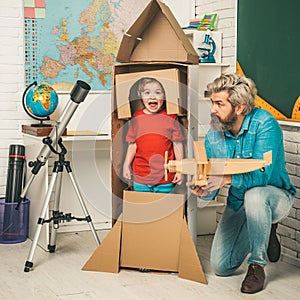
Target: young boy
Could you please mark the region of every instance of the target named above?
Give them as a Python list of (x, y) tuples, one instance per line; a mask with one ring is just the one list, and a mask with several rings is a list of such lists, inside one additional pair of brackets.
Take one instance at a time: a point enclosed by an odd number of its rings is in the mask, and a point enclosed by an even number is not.
[(151, 192), (170, 193), (175, 184), (181, 184), (183, 179), (181, 174), (177, 173), (170, 173), (166, 181), (164, 177), (164, 161), (165, 151), (168, 151), (168, 160), (183, 159), (183, 143), (184, 137), (176, 115), (172, 114), (168, 115), (165, 109), (166, 103), (166, 94), (163, 85), (155, 78), (146, 77), (138, 80), (133, 86), (137, 86), (137, 97), (142, 100), (144, 107), (136, 112), (130, 122), (126, 140), (129, 144), (123, 167), (123, 177), (128, 180), (132, 180), (131, 166), (132, 164), (133, 178), (133, 187), (134, 191)]

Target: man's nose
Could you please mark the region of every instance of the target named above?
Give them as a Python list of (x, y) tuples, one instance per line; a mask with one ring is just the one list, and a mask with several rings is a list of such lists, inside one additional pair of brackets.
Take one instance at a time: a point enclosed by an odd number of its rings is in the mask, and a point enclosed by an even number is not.
[(211, 113), (216, 113), (216, 105), (212, 104), (211, 107)]

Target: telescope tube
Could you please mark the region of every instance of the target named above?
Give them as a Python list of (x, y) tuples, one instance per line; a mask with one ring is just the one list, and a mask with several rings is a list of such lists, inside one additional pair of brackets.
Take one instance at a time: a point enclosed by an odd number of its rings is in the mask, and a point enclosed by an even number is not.
[(23, 186), (24, 180), (24, 175), (23, 175), (25, 163), (25, 147), (22, 145), (10, 145), (9, 150), (9, 159), (8, 164), (7, 177), (6, 192), (5, 201), (10, 203), (14, 202), (18, 202)]

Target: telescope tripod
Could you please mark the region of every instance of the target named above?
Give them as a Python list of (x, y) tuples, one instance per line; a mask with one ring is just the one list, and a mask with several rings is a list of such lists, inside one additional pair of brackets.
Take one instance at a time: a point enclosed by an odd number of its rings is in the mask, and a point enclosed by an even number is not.
[[(53, 171), (42, 209), (37, 223), (37, 227), (35, 233), (29, 253), (25, 265), (24, 272), (29, 272), (33, 265), (32, 259), (35, 251), (43, 224), (53, 222), (53, 226), (51, 231), (50, 240), (48, 247), (49, 252), (51, 253), (55, 252), (56, 244), (56, 235), (59, 227), (59, 223), (66, 221), (67, 222), (74, 220), (87, 222), (92, 232), (98, 246), (101, 244), (94, 226), (78, 187), (72, 173), (70, 162), (65, 160), (65, 156), (67, 151), (62, 142), (61, 137), (58, 141), (57, 145), (60, 147), (61, 151), (59, 153), (52, 145), (52, 140), (48, 137), (43, 140), (44, 143), (49, 146), (52, 152), (58, 155), (59, 159), (54, 162)], [(85, 217), (83, 218), (74, 217), (69, 213), (65, 214), (59, 211), (60, 198), (62, 182), (62, 173), (64, 169), (66, 169), (78, 198)], [(56, 182), (55, 196), (52, 217), (47, 220), (44, 219), (48, 208), (51, 196), (51, 195)], [(34, 162), (30, 165), (34, 167)]]

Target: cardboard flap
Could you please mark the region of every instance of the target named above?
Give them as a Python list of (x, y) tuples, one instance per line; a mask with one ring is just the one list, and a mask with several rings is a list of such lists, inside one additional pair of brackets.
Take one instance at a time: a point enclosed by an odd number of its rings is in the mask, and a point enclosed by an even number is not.
[(188, 228), (185, 216), (182, 223), (181, 238), (180, 242), (179, 265), (179, 272), (178, 277), (202, 283), (207, 284), (206, 278), (201, 265), (196, 249)]
[(82, 270), (87, 271), (95, 271), (104, 272), (119, 273), (120, 244), (122, 225), (122, 214), (106, 237), (103, 242), (95, 251), (86, 263), (82, 268)]
[(120, 62), (127, 62), (131, 56), (132, 54), (132, 52), (136, 47), (139, 42), (139, 40), (130, 35), (126, 34), (124, 35), (123, 35), (119, 50), (117, 56), (116, 60)]
[(139, 39), (142, 35), (144, 30), (150, 25), (157, 11), (159, 11), (159, 7), (158, 3), (155, 2), (157, 1), (150, 1), (148, 4), (132, 25), (128, 30), (126, 34), (126, 35), (130, 36), (135, 39)]
[(163, 3), (158, 0), (152, 0), (141, 14), (123, 37), (120, 46), (117, 56), (117, 61), (122, 62), (147, 61), (172, 61), (190, 63), (195, 64), (199, 64), (199, 57), (190, 41), (185, 34), (169, 8)]

